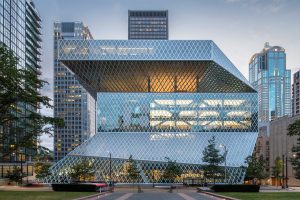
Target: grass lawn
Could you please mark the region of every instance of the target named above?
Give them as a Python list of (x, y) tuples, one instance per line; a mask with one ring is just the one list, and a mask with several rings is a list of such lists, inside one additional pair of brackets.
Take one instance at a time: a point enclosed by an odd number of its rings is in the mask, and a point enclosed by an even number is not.
[(231, 197), (243, 200), (283, 200), (299, 200), (300, 198), (300, 192), (269, 192), (251, 193), (244, 193), (246, 192), (236, 193), (232, 192), (224, 193), (219, 192), (216, 194), (220, 194), (222, 195)]
[(94, 192), (61, 192), (41, 191), (0, 191), (0, 200), (47, 200), (70, 200), (72, 199), (90, 195), (95, 194)]

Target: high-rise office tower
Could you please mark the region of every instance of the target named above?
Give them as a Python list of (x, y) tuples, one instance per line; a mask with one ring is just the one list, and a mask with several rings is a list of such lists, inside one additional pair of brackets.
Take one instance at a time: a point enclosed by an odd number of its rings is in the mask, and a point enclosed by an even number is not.
[(293, 76), (292, 93), (292, 114), (295, 115), (299, 115), (300, 113), (300, 82), (300, 70), (296, 71)]
[[(19, 60), (18, 64), (18, 68), (25, 68), (37, 71), (40, 67), (41, 43), (41, 19), (32, 0), (0, 0), (0, 42), (5, 44), (9, 49), (13, 51)], [(12, 134), (8, 134), (5, 141), (0, 145), (0, 162), (17, 162), (31, 160), (33, 156), (36, 152), (35, 148), (22, 148), (12, 154), (8, 153), (8, 147), (11, 143), (12, 140), (17, 143), (25, 137), (23, 133), (18, 133), (18, 136), (12, 136)], [(18, 115), (24, 116), (31, 112), (36, 112), (37, 108), (33, 105), (25, 104), (20, 102), (16, 105), (18, 108)], [(0, 134), (6, 134), (4, 130), (3, 131), (0, 126)]]
[(60, 23), (54, 23), (54, 116), (64, 119), (65, 126), (61, 128), (56, 128), (54, 132), (54, 156), (56, 161), (61, 159), (76, 147), (86, 140), (95, 133), (95, 98), (85, 89), (80, 85), (78, 80), (70, 70), (58, 61), (58, 51), (57, 47), (60, 40), (68, 40), (72, 39), (83, 40), (88, 40), (93, 38), (88, 28), (84, 26), (82, 22), (64, 22)]
[(287, 115), (291, 115), (291, 71), (286, 69), (286, 58), (285, 49), (279, 46), (270, 46), (269, 43), (265, 43), (265, 46), (261, 52), (254, 54), (250, 60), (249, 65), (249, 78), (250, 82), (254, 88), (258, 91), (259, 109), (259, 122), (267, 122), (273, 119)]
[(143, 40), (147, 39), (148, 40), (168, 40), (168, 12), (167, 10), (161, 11), (151, 11), (129, 10), (128, 13), (128, 39), (131, 40), (138, 39)]

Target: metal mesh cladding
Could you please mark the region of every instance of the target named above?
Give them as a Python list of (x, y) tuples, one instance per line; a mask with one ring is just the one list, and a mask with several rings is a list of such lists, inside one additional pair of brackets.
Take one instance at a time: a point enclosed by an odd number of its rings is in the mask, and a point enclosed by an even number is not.
[[(71, 152), (51, 168), (52, 175), (45, 178), (44, 182), (55, 183), (70, 182), (70, 168), (82, 159), (87, 159), (94, 167), (95, 171), (94, 180), (108, 180), (110, 164), (109, 152), (112, 156), (112, 177), (114, 181), (123, 182), (130, 182), (126, 175), (126, 161), (131, 154), (136, 161), (141, 172), (139, 182), (149, 183), (162, 181), (161, 176), (166, 166), (165, 157), (176, 160), (182, 169), (184, 174), (175, 181), (180, 182), (187, 177), (203, 177), (203, 170), (202, 153), (211, 137), (215, 136), (217, 144), (226, 145), (228, 150), (227, 159), (227, 166), (228, 182), (238, 183), (243, 181), (244, 173), (242, 166), (246, 157), (252, 153), (257, 136), (257, 93), (237, 69), (212, 41), (161, 41), (136, 40), (132, 41), (118, 40), (61, 40), (59, 44), (59, 60), (74, 72), (84, 86), (97, 97), (97, 134)], [(224, 177), (216, 181), (224, 182)], [(224, 154), (224, 149), (219, 150)]]
[[(110, 168), (110, 164), (112, 168), (112, 180), (119, 183), (129, 183), (133, 181), (127, 178), (126, 164), (127, 160), (125, 159), (119, 159), (113, 158), (110, 163), (109, 158), (105, 157), (85, 157), (74, 155), (69, 155), (62, 160), (57, 163), (52, 169), (53, 175), (48, 177), (44, 179), (44, 182), (51, 183), (69, 183), (71, 180), (67, 172), (70, 171), (70, 167), (83, 159), (88, 160), (89, 163), (95, 166), (95, 175), (94, 180), (100, 180), (105, 181), (109, 180)], [(140, 176), (136, 182), (145, 183), (159, 183), (163, 181), (162, 177), (163, 171), (166, 168), (167, 164), (166, 162), (146, 161), (137, 160), (137, 166), (140, 171)], [(190, 164), (182, 164), (178, 163), (179, 167), (183, 170), (182, 176), (176, 179), (175, 182), (182, 183), (184, 178), (199, 178), (203, 181), (211, 182), (212, 180), (208, 179), (204, 180), (202, 165)], [(245, 168), (237, 167), (227, 167), (227, 183), (242, 183), (245, 173)], [(220, 175), (216, 180), (216, 182), (224, 182), (224, 175)]]
[[(148, 178), (152, 173), (161, 174), (165, 166), (165, 156), (177, 160), (184, 172), (179, 181), (188, 176), (201, 176), (202, 158), (202, 152), (207, 145), (210, 138), (215, 135), (217, 144), (222, 144), (228, 146), (227, 164), (230, 175), (230, 181), (234, 183), (241, 182), (244, 174), (241, 166), (244, 165), (244, 160), (253, 150), (257, 135), (257, 95), (252, 93), (131, 93), (98, 93), (97, 104), (98, 133), (92, 138), (77, 148), (52, 168), (53, 176), (47, 178), (47, 182), (69, 181), (68, 173), (71, 166), (83, 158), (87, 158), (93, 161), (97, 174), (95, 178), (105, 180), (108, 174), (107, 159), (109, 151), (113, 157), (113, 169), (114, 179), (123, 182), (130, 182), (124, 174), (123, 167), (125, 161), (131, 154), (137, 159), (141, 170), (141, 182), (151, 182), (153, 178)], [(156, 181), (162, 181), (158, 177)]]

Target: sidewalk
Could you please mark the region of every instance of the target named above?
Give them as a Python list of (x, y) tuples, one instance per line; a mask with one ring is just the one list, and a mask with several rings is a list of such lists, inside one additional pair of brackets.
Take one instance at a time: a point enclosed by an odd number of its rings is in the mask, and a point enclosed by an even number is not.
[(286, 189), (282, 189), (281, 186), (275, 187), (277, 186), (261, 186), (260, 188), (260, 192), (300, 192), (300, 187), (290, 187)]

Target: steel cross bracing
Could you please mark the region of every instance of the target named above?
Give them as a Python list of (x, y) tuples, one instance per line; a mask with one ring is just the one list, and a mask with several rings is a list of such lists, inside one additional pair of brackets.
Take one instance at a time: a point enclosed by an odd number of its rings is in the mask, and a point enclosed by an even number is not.
[[(188, 177), (198, 177), (203, 178), (203, 170), (202, 153), (210, 138), (215, 136), (217, 145), (222, 144), (228, 148), (227, 161), (227, 183), (239, 183), (243, 181), (245, 171), (243, 167), (245, 158), (251, 155), (256, 141), (258, 129), (257, 118), (257, 93), (237, 69), (212, 41), (152, 41), (138, 40), (132, 41), (114, 40), (61, 40), (59, 46), (59, 59), (78, 76), (82, 84), (97, 97), (97, 132), (95, 136), (79, 146), (58, 162), (51, 169), (52, 174), (43, 180), (49, 183), (61, 183), (70, 181), (70, 173), (74, 164), (86, 159), (95, 169), (94, 180), (108, 180), (110, 165), (108, 151), (112, 156), (112, 177), (114, 181), (123, 182), (130, 182), (126, 175), (126, 162), (130, 155), (136, 160), (141, 171), (139, 182), (163, 182), (162, 174), (166, 166), (165, 156), (175, 160), (183, 170), (183, 174), (175, 180), (179, 182)], [(221, 174), (217, 180), (224, 183), (224, 178)]]

